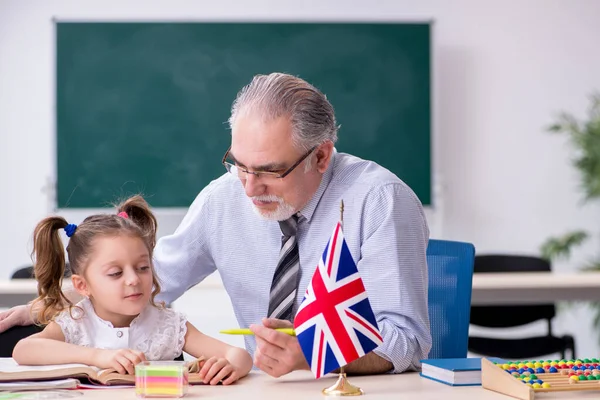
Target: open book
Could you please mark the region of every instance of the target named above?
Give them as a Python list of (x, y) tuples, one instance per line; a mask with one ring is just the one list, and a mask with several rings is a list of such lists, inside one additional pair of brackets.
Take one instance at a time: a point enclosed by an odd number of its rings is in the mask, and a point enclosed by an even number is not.
[[(135, 375), (125, 374), (120, 374), (112, 369), (103, 369), (83, 364), (68, 364), (41, 366), (26, 366), (17, 364), (12, 358), (0, 358), (0, 382), (31, 381), (54, 380), (68, 378), (87, 379), (91, 383), (99, 385), (135, 385)], [(202, 384), (203, 382), (198, 373), (205, 358), (201, 358), (187, 363), (190, 384)]]

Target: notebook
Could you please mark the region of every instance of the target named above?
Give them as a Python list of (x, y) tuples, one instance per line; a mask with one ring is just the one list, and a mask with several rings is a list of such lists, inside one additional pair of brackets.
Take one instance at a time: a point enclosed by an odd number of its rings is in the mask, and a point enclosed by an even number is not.
[(58, 389), (74, 389), (80, 387), (80, 382), (76, 379), (68, 378), (66, 379), (43, 381), (29, 381), (7, 382), (0, 382), (0, 392), (5, 391), (43, 390)]
[[(11, 358), (0, 358), (0, 382), (37, 381), (44, 381), (70, 378), (79, 379), (87, 379), (90, 383), (98, 385), (135, 385), (135, 375), (121, 374), (111, 369), (103, 369), (83, 364), (68, 364), (41, 366), (26, 366), (20, 365)], [(203, 380), (198, 373), (204, 358), (200, 358), (188, 363), (189, 379), (189, 384), (202, 384)]]
[[(422, 369), (420, 375), (429, 379), (453, 386), (472, 386), (481, 385), (481, 358), (449, 358), (447, 359), (429, 359), (421, 360), (422, 364)], [(504, 363), (505, 361), (499, 358), (488, 358), (491, 362)]]

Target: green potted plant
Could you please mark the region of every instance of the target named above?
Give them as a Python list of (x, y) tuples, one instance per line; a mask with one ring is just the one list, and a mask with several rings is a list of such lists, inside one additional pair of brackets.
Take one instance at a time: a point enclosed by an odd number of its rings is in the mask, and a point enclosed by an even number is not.
[[(555, 123), (548, 127), (548, 132), (566, 134), (575, 151), (575, 156), (572, 163), (580, 173), (581, 185), (584, 196), (584, 201), (592, 201), (600, 198), (600, 93), (595, 93), (590, 96), (591, 103), (585, 120), (579, 120), (569, 113), (563, 112), (559, 114)], [(542, 257), (552, 261), (560, 258), (568, 259), (574, 248), (584, 242), (589, 236), (588, 232), (580, 230), (566, 233), (558, 237), (551, 237), (544, 242), (541, 248)], [(600, 303), (591, 303), (594, 313), (594, 325), (600, 332)], [(593, 270), (600, 271), (600, 258), (591, 261), (580, 268), (583, 270)]]

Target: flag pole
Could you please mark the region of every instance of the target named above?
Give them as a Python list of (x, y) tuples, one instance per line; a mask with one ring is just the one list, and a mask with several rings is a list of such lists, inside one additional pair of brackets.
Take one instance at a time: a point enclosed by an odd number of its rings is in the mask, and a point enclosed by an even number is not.
[[(346, 374), (342, 365), (339, 370), (339, 374), (338, 379), (335, 384), (329, 387), (322, 390), (322, 393), (329, 396), (355, 396), (364, 394), (363, 390), (349, 383), (347, 379)], [(340, 208), (340, 224), (343, 229), (343, 221), (344, 203), (341, 199)]]

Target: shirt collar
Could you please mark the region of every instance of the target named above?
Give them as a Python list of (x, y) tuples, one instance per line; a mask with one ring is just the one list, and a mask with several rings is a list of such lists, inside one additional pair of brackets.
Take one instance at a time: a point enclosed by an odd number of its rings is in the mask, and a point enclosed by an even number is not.
[(334, 147), (332, 154), (330, 162), (328, 167), (326, 171), (323, 175), (319, 186), (317, 190), (313, 196), (305, 206), (300, 210), (298, 214), (309, 223), (320, 200), (323, 194), (331, 181), (337, 153), (336, 149)]
[(150, 305), (146, 306), (132, 321), (128, 327), (115, 328), (113, 324), (109, 321), (105, 320), (98, 316), (89, 298), (85, 298), (80, 304), (86, 313), (97, 320), (102, 324), (112, 329), (126, 329), (130, 328), (134, 325), (140, 323), (147, 318), (147, 317), (151, 312), (150, 307), (153, 307)]

